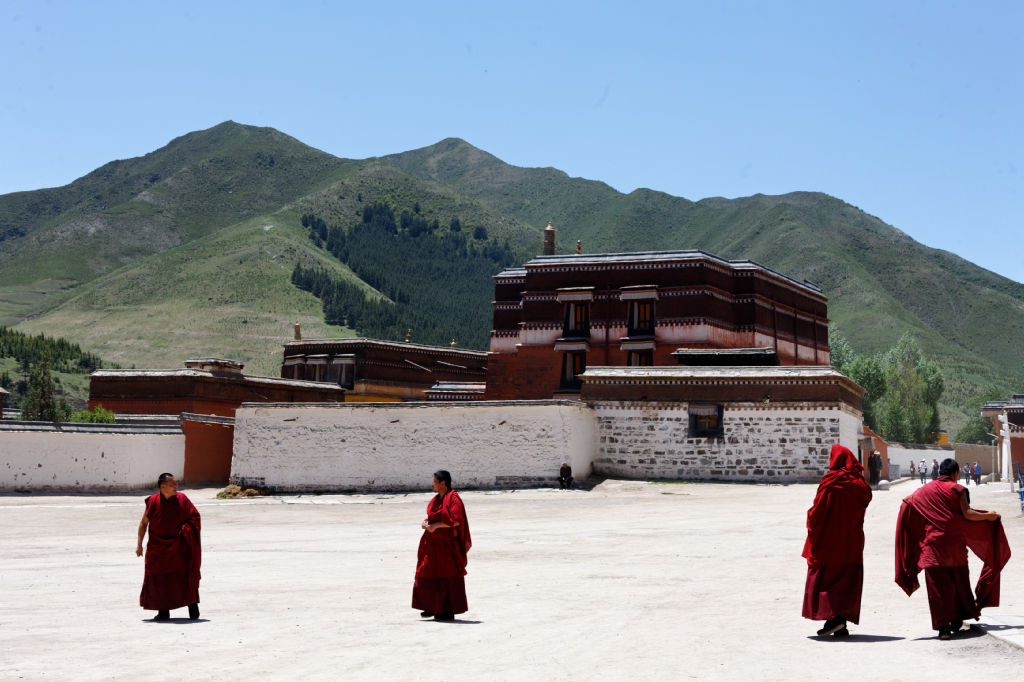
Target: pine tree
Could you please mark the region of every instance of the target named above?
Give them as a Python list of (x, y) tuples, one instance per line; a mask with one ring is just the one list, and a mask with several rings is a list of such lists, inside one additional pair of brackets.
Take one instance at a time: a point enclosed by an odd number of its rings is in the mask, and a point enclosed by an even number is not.
[(34, 366), (22, 407), (21, 419), (27, 421), (48, 421), (53, 422), (59, 420), (58, 404), (55, 398), (55, 386), (49, 370), (49, 363), (44, 361)]

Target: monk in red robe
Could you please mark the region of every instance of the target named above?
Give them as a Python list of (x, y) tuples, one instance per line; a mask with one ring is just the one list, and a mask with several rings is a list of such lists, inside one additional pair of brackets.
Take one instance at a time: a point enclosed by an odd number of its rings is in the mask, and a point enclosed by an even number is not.
[(417, 565), (413, 589), (412, 608), (420, 610), (422, 617), (432, 617), (438, 621), (453, 620), (455, 615), (468, 610), (464, 578), (466, 574), (467, 554), (471, 546), (471, 537), (464, 505), (458, 493), (451, 489), (451, 476), (448, 471), (440, 470), (434, 474), (432, 488), (436, 494), (427, 505), (427, 516), (421, 525), (424, 531), (419, 544)]
[(817, 632), (818, 636), (844, 637), (849, 635), (848, 622), (859, 623), (863, 578), (863, 551), (864, 543), (863, 522), (866, 509), (872, 498), (871, 490), (863, 476), (863, 467), (849, 449), (837, 444), (832, 447), (829, 469), (822, 478), (813, 503), (807, 514), (807, 538), (802, 556), (807, 559), (808, 567), (802, 616), (812, 620), (825, 620), (824, 626)]
[[(981, 608), (999, 605), (1000, 572), (1010, 557), (1010, 549), (998, 513), (972, 509), (969, 505), (969, 492), (957, 483), (961, 470), (955, 459), (946, 459), (940, 464), (938, 479), (922, 487), (903, 501), (897, 523), (895, 552), (896, 566), (896, 582), (909, 596), (919, 587), (918, 572), (924, 569), (933, 629), (938, 630), (940, 639), (949, 640), (969, 618), (978, 619)], [(971, 590), (968, 563), (968, 547), (980, 558), (984, 565), (976, 587), (977, 597)]]
[(170, 610), (187, 606), (191, 620), (199, 619), (199, 587), (201, 555), (200, 531), (200, 513), (185, 495), (177, 492), (178, 484), (173, 474), (165, 473), (159, 476), (159, 493), (146, 498), (146, 507), (138, 529), (137, 557), (143, 555), (142, 543), (148, 528), (149, 538), (145, 553), (145, 576), (140, 598), (141, 608), (158, 611), (154, 621), (169, 621)]

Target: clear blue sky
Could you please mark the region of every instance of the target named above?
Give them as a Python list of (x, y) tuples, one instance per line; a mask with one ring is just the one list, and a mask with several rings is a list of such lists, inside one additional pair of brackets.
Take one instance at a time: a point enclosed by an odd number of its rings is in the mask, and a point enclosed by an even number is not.
[(553, 166), (576, 176), (601, 180), (626, 193), (643, 186), (692, 199), (809, 190), (832, 194), (884, 220), (929, 246), (946, 249), (1017, 281), (1024, 281), (1024, 262), (1018, 244), (1024, 212), (1024, 2), (710, 2), (361, 2), (60, 2), (5, 0), (0, 6), (0, 193), (63, 185), (112, 159), (143, 155), (180, 135), (228, 120), (273, 127), (338, 157), (363, 158), (423, 147), (454, 135), (517, 166)]

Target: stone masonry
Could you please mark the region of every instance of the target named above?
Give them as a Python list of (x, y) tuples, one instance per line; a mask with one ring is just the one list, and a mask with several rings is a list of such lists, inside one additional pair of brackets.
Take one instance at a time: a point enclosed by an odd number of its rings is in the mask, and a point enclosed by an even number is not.
[(798, 404), (762, 406), (757, 403), (733, 403), (724, 405), (722, 436), (717, 438), (690, 437), (689, 416), (686, 403), (600, 402), (591, 404), (597, 414), (598, 441), (593, 464), (596, 473), (633, 479), (746, 481), (771, 482), (817, 481), (827, 468), (832, 444), (841, 442), (856, 448), (855, 435), (859, 417), (855, 412), (838, 406)]

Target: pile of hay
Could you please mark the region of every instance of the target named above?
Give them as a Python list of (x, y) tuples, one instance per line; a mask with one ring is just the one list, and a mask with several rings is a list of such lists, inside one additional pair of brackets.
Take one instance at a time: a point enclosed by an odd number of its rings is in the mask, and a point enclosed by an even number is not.
[(231, 484), (216, 494), (218, 499), (228, 499), (252, 497), (260, 496), (260, 494), (257, 490), (250, 488), (243, 489), (239, 486)]

